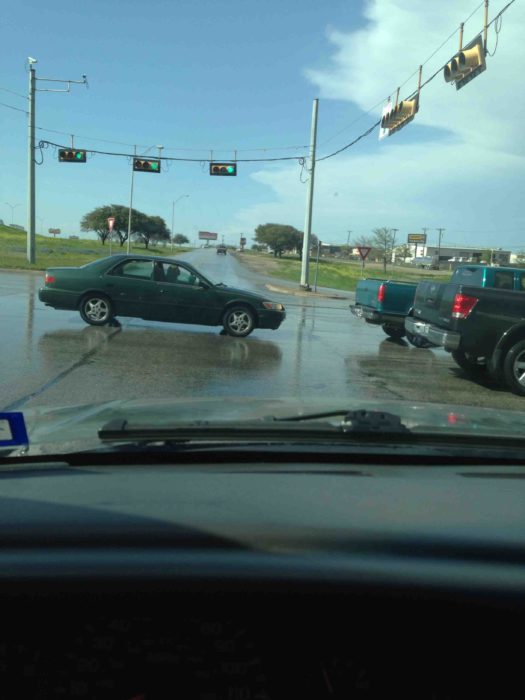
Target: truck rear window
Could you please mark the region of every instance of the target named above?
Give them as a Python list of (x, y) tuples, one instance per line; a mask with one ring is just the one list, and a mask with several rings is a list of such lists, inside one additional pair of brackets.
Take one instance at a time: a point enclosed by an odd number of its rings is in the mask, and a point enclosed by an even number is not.
[(453, 281), (456, 283), (474, 286), (483, 286), (483, 269), (474, 267), (463, 267), (458, 269), (454, 272)]
[(496, 271), (495, 276), (494, 287), (501, 289), (513, 289), (514, 285), (514, 273), (510, 271)]

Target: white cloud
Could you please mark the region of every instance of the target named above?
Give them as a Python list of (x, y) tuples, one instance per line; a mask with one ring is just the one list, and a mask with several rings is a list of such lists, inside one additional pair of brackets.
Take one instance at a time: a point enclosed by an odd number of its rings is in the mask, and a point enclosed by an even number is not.
[[(330, 67), (323, 69), (308, 69), (305, 74), (320, 89), (320, 97), (350, 101), (366, 111), (383, 96), (395, 95), (395, 90), (443, 41), (459, 23), (472, 12), (474, 0), (458, 0), (448, 7), (439, 0), (373, 0), (368, 3), (365, 15), (368, 21), (367, 28), (347, 33), (331, 30), (327, 36), (335, 48)], [(443, 128), (456, 134), (466, 141), (484, 148), (525, 152), (521, 114), (525, 105), (525, 96), (519, 89), (525, 64), (525, 45), (522, 39), (522, 27), (525, 22), (525, 5), (517, 2), (504, 14), (498, 49), (494, 57), (487, 56), (487, 71), (459, 91), (445, 82), (441, 74), (422, 90), (420, 111), (416, 117), (418, 124)], [(458, 33), (423, 68), (423, 82), (453, 55), (458, 47)], [(483, 7), (465, 24), (464, 43), (476, 36), (483, 27)], [(417, 88), (417, 75), (401, 91), (402, 98)], [(502, 0), (493, 0), (490, 5), (492, 18), (506, 3)], [(494, 24), (489, 30), (488, 47), (491, 52), (495, 44)]]
[[(395, 135), (379, 143), (375, 134), (368, 137), (366, 153), (358, 146), (317, 166), (313, 230), (325, 240), (345, 241), (347, 228), (361, 234), (383, 224), (408, 232), (427, 227), (448, 226), (448, 242), (468, 243), (470, 238), (458, 232), (465, 230), (500, 230), (499, 244), (525, 248), (525, 216), (521, 213), (522, 184), (525, 173), (525, 145), (521, 115), (525, 106), (525, 96), (520, 91), (522, 70), (525, 66), (525, 50), (520, 29), (525, 20), (525, 4), (516, 3), (505, 13), (496, 56), (487, 58), (487, 71), (459, 91), (444, 82), (441, 73), (422, 91), (420, 111), (416, 116), (417, 124), (445, 130), (437, 141), (434, 131), (409, 144)], [(474, 0), (458, 0), (448, 7), (438, 0), (371, 0), (366, 6), (366, 27), (347, 34), (332, 28), (328, 35), (335, 51), (327, 68), (306, 70), (310, 80), (318, 86), (321, 100), (336, 99), (355, 103), (361, 110), (368, 110), (383, 94), (386, 98), (430, 54), (473, 9)], [(239, 211), (236, 218), (247, 230), (267, 221), (281, 221), (303, 227), (306, 188), (299, 180), (299, 167), (290, 166), (257, 172), (253, 177), (273, 190), (272, 200)], [(424, 68), (423, 81), (448, 60), (457, 48), (457, 35)], [(483, 7), (465, 26), (465, 42), (474, 37), (483, 26)], [(506, 4), (503, 0), (492, 0), (490, 18)], [(403, 97), (417, 87), (417, 76), (400, 92)], [(475, 242), (493, 242), (493, 237), (479, 233)], [(494, 26), (489, 31), (489, 50), (494, 50)], [(360, 131), (357, 124), (347, 135), (349, 141)], [(510, 233), (521, 228), (524, 234)]]

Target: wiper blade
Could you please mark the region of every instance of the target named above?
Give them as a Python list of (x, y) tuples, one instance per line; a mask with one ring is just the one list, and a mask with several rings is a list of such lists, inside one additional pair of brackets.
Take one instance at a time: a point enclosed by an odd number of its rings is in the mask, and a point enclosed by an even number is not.
[[(405, 436), (411, 432), (401, 421), (399, 417), (386, 412), (364, 411), (350, 411), (347, 410), (282, 418), (272, 417), (242, 422), (198, 421), (191, 423), (177, 423), (166, 426), (132, 425), (126, 420), (113, 420), (103, 426), (98, 432), (99, 438), (105, 442), (137, 441), (142, 442), (180, 442), (196, 440), (230, 441), (261, 440), (291, 440), (308, 442), (317, 439), (331, 439), (357, 437), (361, 439), (375, 439), (378, 433), (383, 437), (394, 437)], [(343, 420), (334, 424), (320, 419), (339, 416), (343, 415)]]
[(284, 422), (301, 422), (339, 416), (344, 416), (341, 426), (345, 432), (355, 432), (406, 433), (410, 432), (407, 426), (403, 424), (399, 416), (388, 412), (380, 411), (356, 410), (349, 411), (346, 409), (326, 412), (298, 415), (281, 418), (274, 418), (275, 421)]

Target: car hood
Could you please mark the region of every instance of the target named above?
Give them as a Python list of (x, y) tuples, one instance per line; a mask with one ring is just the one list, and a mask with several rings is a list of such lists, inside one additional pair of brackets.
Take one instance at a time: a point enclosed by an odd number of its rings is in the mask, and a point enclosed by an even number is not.
[[(130, 423), (158, 427), (168, 427), (174, 424), (208, 421), (231, 423), (261, 419), (271, 416), (278, 418), (339, 410), (343, 411), (362, 410), (388, 412), (398, 416), (411, 431), (417, 434), (450, 436), (451, 445), (458, 435), (487, 439), (491, 437), (514, 439), (525, 434), (525, 416), (522, 412), (497, 410), (447, 404), (422, 404), (410, 402), (361, 401), (306, 398), (300, 399), (255, 399), (251, 397), (229, 397), (227, 403), (222, 399), (197, 399), (119, 400), (95, 404), (57, 407), (37, 407), (23, 411), (29, 438), (29, 450), (24, 454), (58, 454), (99, 448), (102, 444), (98, 437), (98, 430), (112, 420), (126, 420)], [(381, 446), (382, 438), (378, 433), (377, 444)]]
[(224, 284), (224, 285), (215, 287), (216, 290), (229, 295), (237, 295), (245, 299), (249, 298), (255, 301), (259, 301), (268, 300), (267, 298), (259, 293), (249, 291)]

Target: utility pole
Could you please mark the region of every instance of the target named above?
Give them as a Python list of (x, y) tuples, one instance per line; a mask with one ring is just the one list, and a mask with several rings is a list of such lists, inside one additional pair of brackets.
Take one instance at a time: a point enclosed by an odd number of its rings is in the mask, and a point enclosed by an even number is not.
[[(29, 103), (28, 136), (28, 208), (27, 231), (27, 259), (29, 263), (35, 263), (36, 258), (35, 247), (35, 222), (36, 218), (35, 213), (35, 97), (36, 91), (61, 92), (70, 92), (71, 84), (83, 84), (87, 86), (87, 78), (84, 74), (82, 80), (54, 79), (44, 78), (36, 78), (36, 72), (33, 65), (38, 61), (33, 58), (28, 56), (29, 70), (29, 92), (28, 97)], [(45, 88), (36, 88), (37, 80), (41, 81), (67, 84), (66, 88), (59, 89)]]
[(30, 264), (34, 264), (36, 260), (35, 247), (35, 243), (36, 239), (35, 234), (35, 102), (36, 80), (36, 72), (33, 66), (36, 60), (29, 58), (29, 103), (28, 136), (28, 210), (27, 233), (27, 260)]
[[(429, 228), (422, 227), (423, 234), (424, 234), (426, 238), (426, 233), (428, 229)], [(426, 255), (427, 244), (425, 239), (424, 248), (425, 246), (425, 253)]]
[(395, 242), (397, 231), (400, 229), (394, 228), (390, 231), (393, 232), (392, 245), (392, 253), (393, 259), (392, 261), (394, 265), (395, 263)]
[(310, 157), (309, 179), (308, 183), (305, 222), (303, 241), (301, 275), (300, 286), (307, 290), (310, 290), (309, 281), (309, 259), (312, 217), (314, 182), (317, 128), (318, 98), (315, 98), (313, 102), (311, 130)]
[(440, 260), (441, 246), (442, 232), (446, 229), (442, 228), (438, 228), (437, 231), (439, 232), (438, 243), (438, 270), (439, 268)]

